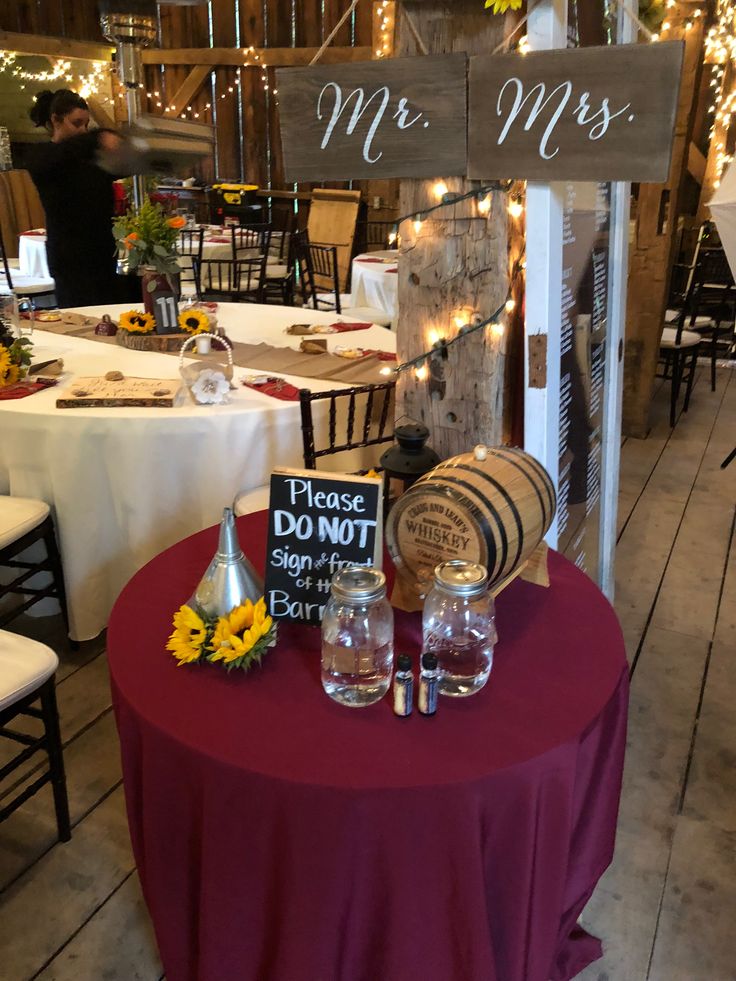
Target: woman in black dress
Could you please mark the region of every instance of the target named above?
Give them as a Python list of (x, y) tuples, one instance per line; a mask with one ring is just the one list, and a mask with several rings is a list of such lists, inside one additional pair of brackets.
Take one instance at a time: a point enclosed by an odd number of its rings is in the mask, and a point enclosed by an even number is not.
[(39, 93), (30, 112), (32, 122), (48, 130), (52, 141), (29, 149), (27, 166), (40, 197), (46, 215), (47, 253), (50, 272), (56, 283), (56, 298), (60, 308), (113, 303), (119, 299), (118, 279), (116, 275), (116, 246), (112, 231), (114, 208), (113, 182), (116, 176), (107, 170), (120, 148), (121, 140), (114, 132), (102, 129), (88, 131), (90, 116), (86, 102), (76, 92), (61, 89), (53, 93), (49, 90)]

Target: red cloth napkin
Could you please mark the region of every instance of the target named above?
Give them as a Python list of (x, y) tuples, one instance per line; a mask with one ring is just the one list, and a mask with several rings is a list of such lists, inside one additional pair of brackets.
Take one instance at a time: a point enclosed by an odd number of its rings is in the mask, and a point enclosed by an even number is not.
[(204, 240), (207, 242), (219, 244), (226, 244), (232, 241), (229, 237), (208, 237)]
[(46, 229), (42, 230), (28, 230), (20, 234), (26, 236), (46, 236)]
[(387, 273), (392, 273), (396, 274), (397, 272), (397, 267), (393, 267), (386, 270)]
[(281, 400), (288, 401), (298, 401), (299, 397), (299, 389), (293, 385), (285, 382), (281, 379), (276, 379), (260, 384), (253, 384), (243, 381), (244, 386)]
[(330, 325), (335, 331), (340, 333), (367, 329), (372, 326), (372, 324), (363, 322), (337, 322)]
[(20, 382), (0, 388), (0, 400), (20, 399), (57, 384), (56, 380), (48, 380), (41, 382)]
[(356, 260), (357, 262), (374, 263), (381, 263), (384, 261), (380, 258), (366, 257), (362, 257)]

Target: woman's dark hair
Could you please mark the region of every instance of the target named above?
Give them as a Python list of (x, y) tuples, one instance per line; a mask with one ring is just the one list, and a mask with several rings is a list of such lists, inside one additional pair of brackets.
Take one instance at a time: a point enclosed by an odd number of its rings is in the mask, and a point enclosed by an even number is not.
[(29, 112), (30, 118), (36, 126), (44, 126), (48, 129), (51, 125), (52, 116), (63, 118), (74, 110), (79, 109), (87, 110), (88, 106), (85, 100), (75, 92), (67, 89), (60, 89), (55, 92), (44, 90), (37, 94), (33, 105)]

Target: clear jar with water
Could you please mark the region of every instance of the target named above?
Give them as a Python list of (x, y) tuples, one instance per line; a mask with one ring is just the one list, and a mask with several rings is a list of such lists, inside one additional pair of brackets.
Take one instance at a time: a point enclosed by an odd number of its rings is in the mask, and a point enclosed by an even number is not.
[(347, 566), (333, 576), (330, 596), (322, 623), (322, 684), (328, 695), (339, 703), (354, 707), (367, 706), (380, 700), (389, 689), (393, 668), (393, 611), (386, 597), (386, 583), (384, 573), (371, 567)]
[(441, 694), (458, 697), (474, 694), (486, 684), (492, 667), (494, 646), (497, 641), (494, 601), (487, 587), (487, 570), (481, 564), (457, 560), (442, 563), (435, 568), (433, 586), (426, 598), (423, 613), (423, 651), (435, 653), (439, 664), (439, 690)]

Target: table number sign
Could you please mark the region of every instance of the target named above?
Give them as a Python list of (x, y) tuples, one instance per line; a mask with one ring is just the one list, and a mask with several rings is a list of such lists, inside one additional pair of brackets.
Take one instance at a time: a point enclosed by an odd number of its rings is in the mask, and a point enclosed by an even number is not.
[(415, 176), (458, 175), (466, 173), (466, 56), (461, 54), (277, 70), (285, 174), (288, 181)]
[(265, 594), (266, 604), (272, 616), (314, 624), (320, 624), (329, 596), (332, 577), (343, 566), (353, 564), (380, 567), (382, 555), (382, 482), (380, 478), (358, 477), (344, 474), (334, 475), (312, 471), (283, 469), (273, 473), (271, 478)]

